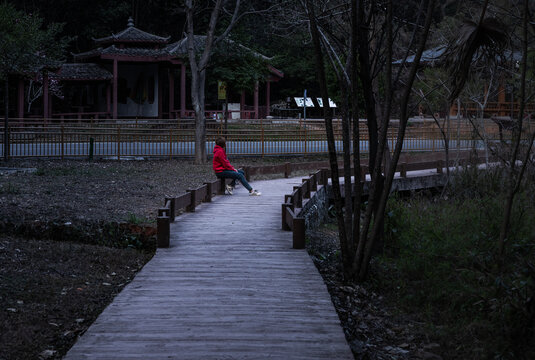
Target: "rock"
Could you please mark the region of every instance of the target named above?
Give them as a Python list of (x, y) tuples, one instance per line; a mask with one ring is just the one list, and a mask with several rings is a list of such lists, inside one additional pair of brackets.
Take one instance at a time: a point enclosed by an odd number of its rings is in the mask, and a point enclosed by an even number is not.
[(440, 345), (437, 343), (430, 343), (425, 345), (424, 345), (423, 349), (426, 350), (431, 350), (435, 349), (440, 348)]
[(364, 354), (366, 351), (366, 347), (365, 343), (357, 339), (353, 339), (349, 344), (352, 351), (356, 354)]
[(47, 349), (40, 353), (41, 358), (46, 359), (53, 357), (57, 352), (58, 351), (52, 350)]

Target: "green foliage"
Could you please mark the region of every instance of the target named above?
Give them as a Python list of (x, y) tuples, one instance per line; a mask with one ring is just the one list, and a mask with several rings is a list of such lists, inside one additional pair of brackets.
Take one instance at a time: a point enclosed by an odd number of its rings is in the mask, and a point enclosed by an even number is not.
[[(450, 349), (449, 358), (528, 358), (534, 355), (533, 349), (535, 309), (532, 302), (535, 295), (535, 233), (532, 225), (535, 221), (535, 207), (533, 203), (533, 185), (525, 184), (515, 203), (506, 258), (501, 267), (497, 256), (499, 231), (505, 194), (503, 175), (500, 170), (484, 172), (467, 169), (455, 178), (446, 199), (428, 198), (419, 195), (408, 199), (393, 198), (389, 202), (388, 215), (386, 221), (387, 253), (380, 261), (381, 272), (376, 280), (382, 287), (388, 288), (398, 296), (399, 302), (407, 311), (420, 313), (429, 325)], [(470, 344), (463, 342), (462, 337), (468, 331), (472, 335)]]
[(153, 222), (153, 221), (142, 216), (139, 216), (133, 213), (129, 213), (128, 217), (126, 219), (127, 222), (129, 223), (138, 225), (145, 224)]
[(51, 24), (45, 29), (43, 29), (43, 20), (38, 16), (22, 12), (17, 10), (11, 5), (5, 2), (0, 4), (0, 33), (3, 35), (0, 38), (0, 77), (4, 78), (10, 73), (22, 73), (33, 71), (44, 64), (50, 63), (51, 59), (61, 59), (64, 49), (69, 39), (65, 38), (58, 40), (56, 38), (61, 31), (63, 25), (59, 24)]
[(258, 53), (230, 41), (224, 41), (224, 43), (216, 48), (211, 58), (210, 67), (211, 67), (209, 79), (213, 82), (219, 80), (226, 81), (234, 90), (253, 90), (255, 81), (263, 81), (269, 72), (268, 67), (268, 60)]

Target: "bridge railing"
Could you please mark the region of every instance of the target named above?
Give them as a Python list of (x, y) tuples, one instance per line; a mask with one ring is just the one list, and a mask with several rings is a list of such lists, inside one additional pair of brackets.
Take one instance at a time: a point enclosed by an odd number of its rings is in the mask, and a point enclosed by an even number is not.
[(187, 190), (187, 192), (177, 197), (165, 197), (163, 206), (158, 209), (157, 222), (157, 246), (165, 248), (170, 246), (170, 224), (175, 221), (175, 217), (182, 211), (189, 212), (195, 212), (195, 208), (202, 203), (211, 202), (213, 197), (224, 194), (225, 185), (231, 181), (230, 179), (219, 179), (214, 181), (205, 183), (201, 186), (197, 188)]
[[(286, 194), (282, 206), (282, 230), (293, 231), (293, 249), (303, 249), (305, 246), (305, 238), (307, 225), (303, 210), (307, 202), (314, 198), (321, 187), (326, 187), (332, 179), (331, 169), (324, 168), (313, 173), (308, 177), (302, 180), (301, 185), (294, 186), (292, 194)], [(461, 158), (456, 160), (451, 159), (448, 165), (445, 160), (441, 159), (425, 161), (411, 162), (403, 161), (397, 165), (396, 170), (402, 179), (407, 177), (407, 171), (434, 170), (439, 174), (443, 174), (445, 166), (452, 166), (456, 164), (481, 163), (485, 161), (485, 157), (480, 153), (476, 159), (471, 159), (469, 153), (463, 153)], [(370, 173), (367, 164), (361, 163), (360, 170), (361, 175), (360, 184), (362, 187), (366, 182), (366, 175)], [(339, 168), (339, 177), (344, 177), (344, 167)], [(354, 169), (350, 168), (351, 174), (354, 174)]]

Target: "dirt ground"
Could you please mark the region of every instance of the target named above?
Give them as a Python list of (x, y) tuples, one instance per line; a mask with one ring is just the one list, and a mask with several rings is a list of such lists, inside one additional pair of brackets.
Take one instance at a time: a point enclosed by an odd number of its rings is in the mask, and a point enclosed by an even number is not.
[[(126, 232), (117, 235), (118, 223), (154, 227), (157, 208), (163, 205), (165, 196), (176, 196), (215, 178), (210, 165), (194, 165), (186, 160), (144, 161), (22, 160), (11, 160), (7, 163), (0, 163), (0, 360), (60, 359), (114, 297), (135, 275), (152, 256), (155, 246), (142, 246)], [(258, 165), (280, 162), (316, 161), (320, 158), (306, 158), (230, 159), (235, 166)]]
[[(105, 227), (111, 223), (124, 223), (153, 226), (157, 208), (163, 205), (164, 197), (180, 195), (189, 189), (215, 179), (210, 165), (195, 165), (187, 161), (130, 161), (18, 160), (0, 164), (0, 329), (0, 360), (60, 359), (101, 312), (152, 256), (154, 248), (117, 240), (104, 241), (111, 228)], [(434, 350), (437, 345), (423, 338), (413, 323), (394, 319), (382, 303), (382, 297), (359, 286), (342, 285), (336, 254), (336, 234), (325, 231), (311, 234), (311, 253), (326, 282), (356, 358), (377, 359), (415, 358), (420, 359), (439, 359)], [(316, 158), (263, 159), (230, 159), (237, 166), (256, 165), (284, 161), (295, 162), (325, 160)], [(28, 172), (18, 171), (5, 171), (5, 167), (32, 170)]]
[(441, 348), (439, 342), (429, 338), (418, 319), (399, 315), (398, 311), (387, 304), (386, 297), (370, 289), (368, 284), (358, 284), (344, 283), (341, 268), (339, 253), (340, 249), (337, 231), (326, 225), (316, 231), (307, 233), (308, 240), (307, 249), (326, 284), (339, 317), (349, 344), (356, 359), (374, 359), (378, 360), (391, 359), (441, 360)]

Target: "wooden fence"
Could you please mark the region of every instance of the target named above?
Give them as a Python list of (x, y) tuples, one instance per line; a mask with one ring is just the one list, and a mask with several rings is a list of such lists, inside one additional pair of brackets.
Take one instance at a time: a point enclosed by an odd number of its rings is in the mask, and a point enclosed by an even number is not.
[[(144, 119), (116, 120), (104, 119), (98, 120), (70, 119), (11, 119), (9, 123), (10, 157), (45, 157), (70, 158), (95, 156), (100, 158), (145, 157), (171, 158), (193, 156), (195, 145), (195, 123), (190, 120)], [(213, 143), (218, 136), (225, 136), (227, 140), (227, 155), (285, 155), (318, 154), (327, 152), (325, 128), (323, 120), (283, 119), (285, 120), (268, 119), (264, 120), (243, 120), (239, 122), (230, 122), (226, 125), (221, 121), (207, 121), (207, 152), (210, 153)], [(408, 126), (404, 141), (404, 151), (434, 151), (443, 149), (444, 145), (439, 129), (428, 121)], [(450, 148), (466, 149), (479, 146), (476, 135), (464, 121), (453, 127), (450, 132)], [(363, 122), (360, 127), (360, 149), (363, 154), (368, 152), (368, 134), (366, 126)], [(494, 123), (487, 123), (486, 128), (490, 141), (499, 140), (499, 133)], [(341, 149), (342, 134), (340, 121), (334, 121), (336, 148)], [(388, 132), (388, 144), (391, 149), (395, 146), (397, 133), (395, 126)], [(0, 122), (0, 134), (4, 132), (3, 126)], [(3, 136), (0, 136), (0, 144), (3, 145)]]

